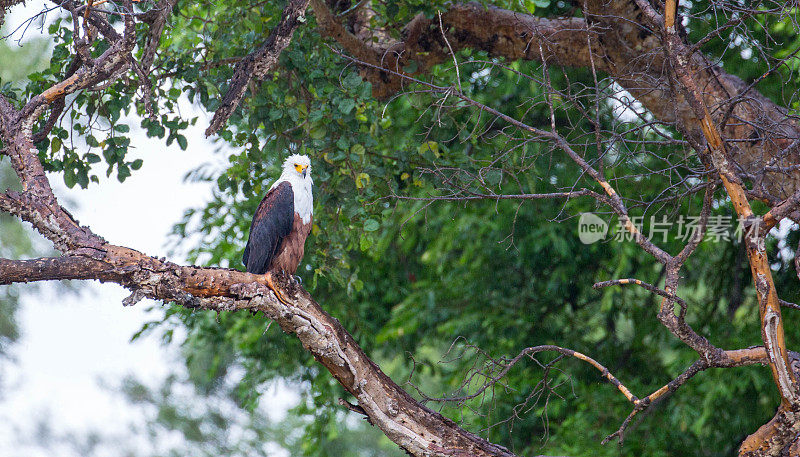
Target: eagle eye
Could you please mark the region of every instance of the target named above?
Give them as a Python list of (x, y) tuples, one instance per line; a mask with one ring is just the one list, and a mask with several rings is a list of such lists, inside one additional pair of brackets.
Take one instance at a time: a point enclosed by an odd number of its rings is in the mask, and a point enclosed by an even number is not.
[(299, 164), (295, 164), (294, 166), (297, 172), (300, 173), (302, 172), (302, 166)]

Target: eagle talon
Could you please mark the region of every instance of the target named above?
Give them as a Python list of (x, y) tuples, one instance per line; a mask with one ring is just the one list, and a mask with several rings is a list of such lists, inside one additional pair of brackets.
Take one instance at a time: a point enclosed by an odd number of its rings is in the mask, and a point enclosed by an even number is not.
[(266, 283), (267, 287), (271, 289), (275, 295), (278, 300), (284, 304), (289, 305), (291, 304), (284, 296), (280, 289), (276, 284), (273, 276), (271, 272), (267, 272), (265, 275)]

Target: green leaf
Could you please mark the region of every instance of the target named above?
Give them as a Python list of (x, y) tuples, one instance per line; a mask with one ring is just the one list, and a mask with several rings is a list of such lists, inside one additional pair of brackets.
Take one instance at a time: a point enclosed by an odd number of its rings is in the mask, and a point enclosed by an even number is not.
[(65, 185), (69, 188), (73, 188), (75, 185), (77, 181), (76, 180), (76, 176), (74, 171), (72, 168), (68, 168), (64, 170), (64, 181)]
[(61, 139), (57, 136), (52, 138), (50, 145), (51, 154), (55, 154), (61, 149), (62, 143)]
[(362, 235), (359, 242), (359, 247), (361, 251), (365, 252), (369, 250), (373, 243), (372, 239), (366, 234), (362, 234)]
[(363, 145), (359, 144), (354, 144), (350, 149), (351, 153), (359, 156), (363, 155), (365, 153), (365, 149)]
[(418, 146), (418, 153), (423, 155), (427, 153), (433, 153), (436, 157), (440, 157), (439, 148), (439, 144), (434, 141), (428, 141)]
[(88, 173), (87, 169), (80, 169), (77, 174), (76, 176), (76, 180), (79, 185), (84, 189), (88, 187), (89, 180)]
[(523, 0), (519, 3), (521, 3), (523, 8), (529, 12), (531, 14), (535, 13), (536, 6), (536, 2), (533, 0)]
[(367, 219), (364, 223), (363, 227), (365, 232), (372, 232), (376, 231), (380, 228), (380, 224), (377, 220), (371, 219)]
[(342, 113), (347, 114), (348, 114), (352, 111), (356, 104), (356, 102), (352, 99), (344, 99), (339, 102), (339, 109)]
[(327, 134), (327, 129), (322, 125), (321, 125), (311, 130), (310, 134), (311, 138), (316, 140), (320, 140), (326, 136)]
[(344, 89), (348, 90), (352, 90), (356, 88), (361, 84), (362, 80), (360, 76), (355, 72), (349, 72), (342, 80), (342, 85)]
[(357, 175), (356, 180), (356, 186), (359, 190), (369, 185), (370, 181), (370, 175), (362, 172)]
[(118, 170), (117, 177), (119, 181), (120, 182), (124, 182), (126, 178), (130, 177), (131, 175), (130, 168), (126, 165), (122, 164), (118, 166)]
[(186, 150), (188, 145), (188, 143), (186, 137), (182, 135), (178, 134), (176, 137), (177, 141), (179, 145), (182, 150)]

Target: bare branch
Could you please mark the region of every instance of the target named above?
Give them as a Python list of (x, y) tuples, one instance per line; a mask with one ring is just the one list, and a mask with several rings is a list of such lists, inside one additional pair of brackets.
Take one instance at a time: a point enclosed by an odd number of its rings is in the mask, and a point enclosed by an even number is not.
[(461, 201), (484, 200), (533, 200), (556, 199), (565, 199), (588, 196), (606, 204), (611, 204), (607, 197), (594, 191), (586, 189), (581, 189), (576, 191), (566, 192), (559, 192), (535, 194), (482, 194), (464, 191), (463, 193), (448, 195), (438, 195), (426, 197), (415, 197), (403, 195), (395, 195), (393, 198), (400, 200), (423, 201)]
[(700, 372), (712, 367), (723, 368), (728, 368), (746, 366), (754, 364), (769, 364), (767, 353), (763, 346), (742, 349), (723, 351), (721, 357), (715, 360), (700, 359), (695, 362), (677, 377), (662, 387), (637, 402), (633, 410), (623, 422), (618, 430), (608, 436), (603, 440), (604, 444), (616, 438), (620, 444), (624, 441), (624, 437), (627, 430), (631, 426), (631, 421), (638, 413), (646, 410), (665, 400), (671, 394)]
[(782, 202), (775, 206), (763, 216), (763, 223), (762, 232), (767, 232), (784, 218), (800, 210), (798, 207), (800, 204), (800, 189)]
[[(588, 175), (596, 181), (607, 195), (608, 203), (611, 208), (623, 222), (624, 228), (632, 234), (635, 241), (647, 252), (664, 264), (669, 263), (673, 257), (657, 246), (641, 233), (630, 218), (626, 207), (620, 196), (610, 183), (578, 153), (573, 149), (569, 142), (560, 135), (554, 129), (547, 131), (534, 127), (475, 100), (467, 96), (453, 87), (443, 87), (405, 75), (405, 74), (386, 69), (385, 71), (397, 77), (428, 87), (431, 92), (455, 97), (478, 109), (502, 120), (528, 134), (532, 135), (535, 141), (550, 141), (563, 151)], [(373, 65), (346, 55), (334, 49), (333, 51), (345, 58), (363, 66), (379, 69)]]
[[(109, 36), (114, 37), (111, 46), (99, 57), (93, 61), (93, 65), (80, 67), (75, 73), (29, 100), (20, 112), (19, 119), (22, 128), (29, 131), (32, 124), (44, 107), (59, 99), (63, 99), (67, 95), (90, 87), (113, 76), (123, 67), (128, 64), (128, 58), (135, 44), (134, 18), (126, 14), (124, 18), (125, 27), (124, 34), (121, 38), (109, 25)], [(126, 3), (130, 9), (130, 0)]]
[(152, 66), (161, 38), (164, 29), (171, 13), (178, 0), (159, 0), (155, 7), (150, 11), (155, 13), (152, 17), (148, 17), (147, 21), (150, 25), (147, 40), (140, 62), (143, 71), (148, 72)]
[(592, 287), (596, 289), (613, 286), (634, 284), (668, 299), (678, 302), (684, 310), (686, 308), (686, 304), (684, 300), (677, 296), (671, 293), (644, 282), (638, 279), (632, 278), (612, 280), (595, 283)]
[[(674, 20), (677, 7), (677, 0), (666, 0), (664, 24), (666, 47), (678, 81), (697, 117), (701, 119), (701, 125), (710, 153), (711, 159), (718, 171), (738, 215), (744, 218), (753, 218), (753, 212), (740, 181), (736, 177), (729, 158), (728, 151), (699, 91), (688, 63), (691, 57), (682, 39), (678, 36)], [(745, 239), (759, 301), (762, 324), (762, 336), (770, 356), (770, 366), (784, 402), (800, 406), (794, 374), (789, 368), (788, 355), (785, 344), (780, 305), (764, 245), (760, 238), (748, 236)], [(736, 149), (736, 145), (731, 145), (731, 149)], [(800, 422), (796, 426), (800, 432)]]
[(463, 402), (481, 396), (488, 389), (492, 387), (506, 377), (510, 370), (521, 361), (526, 358), (531, 358), (540, 352), (551, 351), (580, 360), (589, 364), (600, 372), (602, 376), (618, 389), (628, 401), (636, 403), (640, 400), (604, 366), (592, 358), (580, 352), (554, 345), (541, 345), (526, 348), (509, 360), (504, 359), (498, 360), (490, 358), (492, 367), (490, 369), (491, 373), (484, 374), (488, 381), (472, 393), (463, 396), (433, 397), (427, 396), (417, 388), (417, 392), (427, 401), (440, 402)]

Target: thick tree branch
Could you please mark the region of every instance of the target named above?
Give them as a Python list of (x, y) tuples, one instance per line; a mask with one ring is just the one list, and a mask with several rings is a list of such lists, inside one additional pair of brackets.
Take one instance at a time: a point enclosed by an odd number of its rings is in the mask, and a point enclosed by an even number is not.
[[(0, 210), (13, 214), (29, 222), (65, 254), (61, 257), (29, 260), (0, 260), (0, 284), (51, 279), (94, 279), (118, 283), (133, 292), (123, 303), (132, 304), (145, 297), (174, 302), (190, 308), (220, 311), (259, 310), (278, 323), (284, 331), (297, 335), (303, 345), (356, 399), (371, 421), (396, 443), (413, 455), (514, 456), (511, 452), (462, 429), (445, 417), (421, 405), (383, 373), (363, 352), (338, 321), (330, 316), (302, 289), (285, 280), (279, 283), (290, 303), (281, 303), (264, 283), (266, 277), (232, 270), (182, 266), (123, 247), (109, 244), (76, 221), (56, 200), (33, 145), (31, 125), (45, 105), (69, 93), (84, 88), (112, 74), (106, 65), (131, 49), (117, 42), (97, 60), (94, 67), (84, 67), (69, 78), (30, 100), (20, 112), (0, 96), (0, 138), (22, 185), (22, 192), (8, 191), (0, 196)], [(126, 44), (130, 24), (126, 16)]]
[(384, 51), (370, 43), (363, 41), (344, 27), (330, 10), (324, 0), (311, 0), (310, 4), (315, 14), (320, 31), (325, 35), (333, 38), (345, 48), (350, 54), (359, 59), (376, 65), (380, 65), (380, 58)]
[[(296, 334), (306, 348), (354, 396), (374, 424), (399, 445), (414, 455), (513, 456), (510, 452), (461, 429), (450, 420), (422, 406), (392, 381), (367, 357), (337, 320), (328, 315), (305, 291), (287, 281), (282, 281), (283, 295), (292, 298), (289, 304), (281, 303), (264, 284), (265, 277), (232, 270), (181, 266), (123, 247), (108, 244), (75, 221), (54, 199), (45, 180), (28, 180), (28, 191), (22, 194), (8, 192), (0, 197), (0, 210), (9, 211), (29, 221), (66, 253), (64, 257), (21, 261), (0, 259), (0, 283), (53, 279), (95, 279), (119, 283), (133, 292), (124, 303), (131, 304), (145, 297), (166, 301), (174, 301), (186, 307), (218, 311), (259, 310), (278, 322), (285, 332)], [(30, 167), (36, 157), (31, 148), (17, 154), (30, 157), (31, 161), (17, 160), (14, 164), (19, 174), (42, 167)], [(42, 201), (36, 195), (52, 196)]]
[(181, 266), (151, 257), (130, 249), (106, 244), (99, 249), (87, 249), (85, 254), (75, 253), (59, 258), (20, 261), (0, 259), (0, 284), (32, 280), (59, 279), (97, 279), (121, 284), (133, 292), (126, 303), (131, 304), (144, 297), (177, 303), (195, 309), (222, 311), (251, 310), (261, 311), (277, 322), (285, 332), (295, 334), (307, 349), (357, 400), (372, 422), (391, 439), (413, 455), (496, 456), (513, 456), (509, 451), (461, 429), (450, 420), (421, 405), (383, 373), (364, 353), (337, 320), (328, 315), (303, 289), (284, 278), (280, 284), (291, 303), (281, 303), (264, 284), (264, 277), (232, 270)]
[(266, 41), (260, 48), (239, 61), (236, 66), (228, 89), (205, 134), (209, 136), (217, 132), (227, 121), (239, 104), (244, 96), (245, 91), (250, 81), (262, 79), (268, 72), (274, 68), (282, 51), (288, 46), (295, 30), (300, 25), (300, 19), (308, 6), (309, 0), (289, 0), (284, 10), (280, 23), (275, 27)]
[[(404, 69), (415, 68), (408, 76), (418, 76), (427, 72), (435, 65), (451, 59), (447, 43), (456, 51), (469, 48), (488, 52), (493, 57), (542, 61), (548, 64), (571, 67), (594, 67), (596, 71), (605, 72), (639, 101), (660, 121), (673, 125), (694, 144), (705, 143), (700, 121), (683, 93), (674, 93), (669, 79), (668, 64), (665, 59), (659, 29), (645, 22), (644, 13), (638, 4), (649, 5), (646, 0), (593, 0), (580, 3), (586, 18), (546, 19), (473, 3), (455, 4), (441, 14), (443, 35), (437, 19), (418, 16), (404, 27), (403, 41), (380, 47), (359, 40), (323, 9), (324, 1), (314, 2), (322, 32), (334, 38), (349, 54), (378, 68), (364, 68), (362, 75), (372, 82), (374, 95), (386, 98), (404, 88)], [(725, 121), (721, 128), (725, 140), (739, 145), (731, 159), (754, 181), (755, 191), (772, 204), (787, 198), (800, 188), (800, 172), (790, 166), (800, 161), (800, 124), (796, 118), (734, 76), (713, 65), (700, 52), (693, 52), (687, 62), (699, 86), (703, 88), (702, 97), (717, 123)]]
[[(762, 426), (754, 433), (748, 436), (739, 449), (739, 457), (756, 457), (785, 455), (790, 456), (796, 456), (797, 446), (792, 444), (797, 441), (798, 435), (797, 424), (800, 420), (800, 412), (788, 405), (780, 404), (775, 416), (766, 424)], [(784, 449), (793, 453), (783, 454)]]
[(24, 3), (24, 0), (0, 0), (0, 27), (2, 27), (7, 10), (16, 5), (20, 3)]
[[(800, 432), (800, 406), (795, 375), (791, 368), (785, 342), (781, 309), (761, 233), (757, 229), (755, 235), (744, 238), (759, 302), (762, 335), (773, 377), (781, 395), (781, 406), (775, 418), (746, 439), (739, 451), (742, 456), (778, 455)], [(736, 145), (726, 146), (718, 129), (698, 88), (693, 71), (688, 64), (692, 56), (677, 32), (676, 16), (677, 0), (666, 0), (663, 28), (666, 52), (674, 70), (677, 81), (700, 123), (712, 161), (719, 173), (739, 217), (752, 219), (754, 215), (741, 182), (735, 174), (730, 162), (729, 147), (735, 151)], [(654, 11), (647, 5), (642, 5), (653, 26), (659, 25)]]
[[(405, 74), (405, 68), (413, 62), (415, 69), (406, 74), (416, 75), (427, 73), (434, 65), (452, 59), (451, 50), (472, 49), (486, 50), (492, 55), (510, 59), (541, 60), (540, 46), (544, 51), (547, 62), (557, 65), (579, 67), (590, 66), (591, 54), (602, 55), (602, 49), (596, 45), (597, 40), (591, 40), (592, 48), (587, 47), (587, 36), (590, 32), (584, 20), (576, 18), (564, 19), (550, 19), (537, 17), (473, 3), (455, 5), (435, 19), (428, 19), (420, 13), (403, 29), (403, 41), (376, 46), (363, 41), (345, 29), (330, 12), (323, 0), (313, 0), (312, 5), (322, 32), (336, 40), (347, 52), (358, 59), (379, 66), (375, 68), (365, 69), (363, 75), (373, 83), (373, 94), (382, 99), (399, 91), (407, 81), (391, 72)], [(600, 70), (606, 70), (605, 64), (600, 59), (597, 63)], [(393, 72), (380, 71), (385, 68)], [(445, 34), (439, 25), (441, 21)]]
[(154, 289), (146, 292), (147, 296), (164, 299), (181, 299), (189, 294), (195, 297), (233, 297), (234, 293), (230, 289), (230, 284), (251, 283), (266, 285), (264, 275), (254, 275), (230, 269), (211, 269), (191, 267), (183, 267), (167, 261), (149, 257), (137, 251), (119, 246), (106, 244), (98, 249), (75, 249), (72, 254), (57, 257), (22, 260), (0, 259), (0, 285), (51, 280), (99, 280), (103, 282), (112, 282), (131, 287), (142, 292), (143, 278), (143, 274), (174, 272), (176, 278), (170, 278), (169, 282), (176, 284), (182, 292), (170, 298), (158, 296), (163, 293)]

